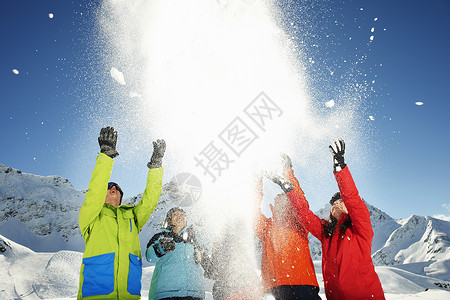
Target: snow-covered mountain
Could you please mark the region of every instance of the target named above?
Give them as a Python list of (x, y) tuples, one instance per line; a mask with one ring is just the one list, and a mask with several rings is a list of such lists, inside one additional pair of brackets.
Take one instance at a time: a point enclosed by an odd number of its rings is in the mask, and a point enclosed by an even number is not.
[[(19, 170), (0, 164), (0, 209), (2, 213), (0, 217), (0, 234), (35, 251), (56, 251), (63, 250), (84, 251), (84, 243), (78, 227), (78, 214), (85, 197), (86, 190), (75, 189), (68, 180), (57, 176), (41, 176), (23, 173)], [(385, 213), (366, 202), (371, 215), (371, 219), (375, 235), (372, 249), (374, 264), (379, 265), (395, 265), (405, 263), (450, 260), (450, 223), (439, 219), (414, 215), (404, 220), (395, 220)], [(141, 233), (140, 239), (143, 246), (159, 229), (170, 204), (167, 198), (168, 192), (162, 195), (158, 205)], [(311, 237), (310, 249), (314, 260), (321, 260), (321, 247), (319, 241)], [(330, 210), (330, 204), (326, 204), (323, 208), (316, 212), (321, 218), (327, 218)], [(142, 198), (142, 194), (128, 198), (124, 198), (124, 203), (135, 204)], [(169, 183), (164, 189), (170, 188)]]
[[(19, 170), (0, 164), (0, 212), (0, 234), (35, 251), (52, 252), (62, 250), (84, 251), (84, 242), (78, 226), (78, 220), (79, 210), (83, 203), (87, 190), (79, 190), (74, 188), (67, 179), (56, 176), (41, 176), (24, 173)], [(160, 228), (169, 206), (164, 193), (160, 198), (159, 203), (140, 235), (141, 245), (145, 245), (148, 241)], [(142, 193), (136, 196), (122, 199), (124, 204), (137, 204), (142, 197)]]

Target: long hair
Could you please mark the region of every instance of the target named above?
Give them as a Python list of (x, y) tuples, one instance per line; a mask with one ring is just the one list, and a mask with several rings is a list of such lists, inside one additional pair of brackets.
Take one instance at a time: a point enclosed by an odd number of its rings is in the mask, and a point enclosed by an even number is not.
[[(331, 238), (331, 237), (336, 229), (336, 228), (338, 221), (330, 212), (329, 221), (322, 224), (324, 232), (326, 238)], [(341, 224), (340, 229), (341, 234), (344, 234), (348, 227), (352, 226), (352, 222), (350, 216), (348, 216), (347, 220)]]

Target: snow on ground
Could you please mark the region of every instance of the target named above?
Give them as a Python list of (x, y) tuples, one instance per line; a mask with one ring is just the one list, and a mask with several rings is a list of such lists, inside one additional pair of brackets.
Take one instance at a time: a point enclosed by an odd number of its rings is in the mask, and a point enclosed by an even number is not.
[[(6, 250), (0, 254), (0, 299), (76, 299), (82, 253), (73, 251), (61, 251), (50, 253), (35, 252), (12, 241), (0, 235), (0, 243)], [(396, 266), (377, 266), (376, 270), (379, 276), (386, 294), (386, 299), (450, 299), (450, 261), (439, 261), (407, 264)], [(147, 298), (154, 267), (150, 266), (143, 269), (142, 288), (142, 300)], [(321, 262), (315, 260), (314, 264), (318, 280), (321, 286), (320, 296), (325, 299), (321, 270)], [(206, 300), (212, 300), (212, 281), (206, 280), (207, 289)]]

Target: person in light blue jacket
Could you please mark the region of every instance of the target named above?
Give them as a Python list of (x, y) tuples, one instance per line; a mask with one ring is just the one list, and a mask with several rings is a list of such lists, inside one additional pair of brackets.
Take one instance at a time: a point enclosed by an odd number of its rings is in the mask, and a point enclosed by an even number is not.
[(187, 299), (192, 300), (200, 300), (205, 298), (205, 292), (203, 274), (203, 270), (201, 266), (201, 257), (202, 250), (197, 246), (194, 232), (192, 227), (187, 227), (186, 212), (177, 206), (168, 211), (161, 232), (154, 235), (147, 244), (146, 255), (146, 259), (150, 262), (156, 263), (151, 282), (149, 294), (149, 300)]

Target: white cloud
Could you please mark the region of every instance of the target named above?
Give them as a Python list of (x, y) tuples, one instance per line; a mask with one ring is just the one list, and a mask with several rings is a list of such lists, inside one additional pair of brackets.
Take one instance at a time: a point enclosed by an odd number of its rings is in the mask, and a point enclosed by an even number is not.
[(17, 69), (13, 69), (12, 72), (17, 75), (19, 74), (19, 71)]
[(440, 214), (436, 215), (431, 216), (434, 218), (439, 219), (450, 222), (450, 215), (447, 215)]
[(327, 102), (326, 101), (325, 105), (330, 108), (333, 107), (334, 107), (335, 103), (334, 100), (331, 100)]
[[(433, 217), (436, 218), (443, 220), (448, 221), (450, 222), (450, 215), (441, 214), (438, 214), (433, 216)], [(446, 212), (449, 212), (450, 214), (450, 204), (448, 204), (444, 203), (443, 205), (442, 203), (442, 207), (448, 211)]]
[(123, 73), (121, 72), (117, 69), (113, 67), (112, 67), (110, 71), (111, 77), (117, 82), (121, 85), (125, 85), (126, 84), (125, 82)]

